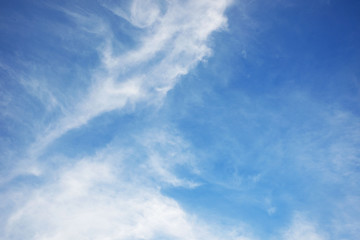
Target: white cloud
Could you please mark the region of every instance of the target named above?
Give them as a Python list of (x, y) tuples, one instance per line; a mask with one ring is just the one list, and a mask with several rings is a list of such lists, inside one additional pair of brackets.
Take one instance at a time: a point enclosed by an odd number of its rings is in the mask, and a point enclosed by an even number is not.
[[(83, 76), (91, 75), (86, 89), (76, 90), (77, 94), (61, 94), (61, 98), (52, 91), (50, 84), (46, 84), (43, 76), (32, 79), (32, 81), (24, 80), (24, 86), (43, 103), (51, 121), (36, 122), (37, 138), (28, 148), (25, 158), (19, 161), (17, 169), (4, 178), (8, 180), (19, 174), (32, 174), (27, 166), (32, 165), (31, 169), (39, 169), (37, 160), (52, 142), (70, 130), (86, 125), (89, 120), (106, 112), (128, 108), (134, 109), (139, 104), (146, 105), (161, 106), (164, 97), (174, 86), (181, 76), (185, 74), (200, 61), (211, 54), (211, 50), (208, 45), (211, 33), (226, 26), (225, 10), (230, 4), (229, 0), (213, 1), (168, 1), (166, 4), (154, 1), (141, 1), (135, 0), (124, 10), (128, 15), (128, 19), (136, 28), (141, 26), (142, 30), (132, 37), (138, 42), (134, 48), (121, 52), (112, 49), (122, 43), (116, 37), (110, 24), (96, 12), (79, 7), (71, 8), (50, 6), (56, 10), (61, 11), (74, 21), (76, 27), (71, 29), (71, 34), (65, 35), (68, 40), (72, 35), (82, 36), (81, 40), (88, 41), (85, 36), (89, 37), (93, 33), (96, 39), (102, 38), (102, 44), (94, 47), (99, 53), (101, 60), (97, 69), (92, 69)], [(149, 17), (153, 19), (150, 24), (145, 24), (143, 20)], [(121, 9), (108, 5), (104, 5), (110, 9)], [(64, 26), (58, 36), (63, 37)], [(168, 174), (164, 171), (163, 178)], [(172, 179), (171, 175), (165, 178)], [(173, 178), (174, 183), (179, 181)], [(119, 17), (125, 17), (119, 13)], [(88, 40), (92, 43), (97, 42)]]
[(133, 186), (129, 183), (118, 182), (109, 165), (105, 163), (82, 161), (72, 167), (61, 172), (58, 179), (38, 190), (31, 195), (27, 204), (17, 210), (11, 217), (7, 226), (5, 238), (18, 239), (145, 239), (151, 239), (162, 234), (173, 237), (178, 237), (184, 239), (191, 239), (195, 233), (189, 218), (174, 201), (161, 195), (158, 191), (139, 186)]
[[(146, 104), (161, 104), (163, 98), (169, 90), (173, 88), (180, 76), (186, 74), (192, 67), (211, 53), (208, 43), (210, 34), (226, 25), (226, 19), (223, 14), (230, 2), (226, 0), (218, 1), (169, 1), (166, 6), (162, 6), (158, 1), (135, 0), (130, 7), (127, 18), (124, 14), (119, 14), (120, 9), (108, 4), (103, 5), (121, 17), (125, 18), (136, 27), (145, 28), (141, 34), (135, 37), (139, 43), (135, 48), (118, 54), (114, 51), (112, 46), (119, 44), (110, 27), (104, 27), (104, 21), (99, 21), (99, 28), (95, 23), (93, 29), (102, 29), (94, 32), (104, 39), (104, 46), (99, 48), (99, 53), (102, 57), (102, 65), (93, 76), (89, 90), (76, 104), (63, 111), (64, 116), (48, 127), (46, 131), (38, 136), (38, 139), (32, 147), (30, 155), (36, 158), (48, 144), (68, 131), (86, 124), (89, 120), (103, 113), (118, 109), (122, 109), (129, 105), (134, 106), (139, 103)], [(87, 25), (85, 20), (91, 18), (91, 14), (83, 11), (78, 13), (60, 8), (70, 16), (80, 25)]]
[(160, 13), (159, 5), (160, 3), (159, 1), (145, 0), (134, 0), (132, 4), (131, 11), (131, 23), (136, 26), (142, 28), (151, 26), (158, 18)]
[(120, 154), (106, 152), (97, 155), (96, 157), (83, 159), (77, 162), (52, 173), (49, 181), (41, 187), (22, 195), (19, 206), (10, 214), (1, 237), (5, 239), (34, 239), (38, 240), (45, 239), (123, 239), (210, 239), (247, 239), (234, 232), (220, 229), (216, 226), (209, 225), (184, 211), (174, 200), (161, 194), (160, 190), (147, 182), (132, 181), (126, 177), (126, 172), (130, 169), (124, 168), (126, 165)]
[(309, 221), (302, 215), (298, 213), (294, 216), (291, 226), (283, 233), (283, 238), (281, 239), (288, 240), (305, 240), (303, 239), (310, 240), (323, 240), (327, 239), (324, 235), (320, 233), (315, 224)]
[(249, 240), (254, 239), (244, 227), (220, 226), (215, 219), (205, 221), (194, 215), (185, 211), (176, 201), (162, 194), (162, 186), (173, 186), (194, 187), (195, 183), (179, 177), (174, 171), (177, 166), (182, 166), (192, 171), (197, 171), (191, 169), (196, 166), (191, 155), (190, 146), (174, 131), (167, 129), (153, 129), (134, 135), (134, 141), (128, 146), (119, 143), (115, 140), (106, 147), (94, 155), (80, 159), (66, 159), (46, 160), (56, 165), (44, 164), (40, 175), (36, 177), (38, 184), (32, 185), (31, 180), (22, 186), (10, 189), (6, 192), (1, 192), (2, 203), (0, 207), (7, 209), (2, 216), (0, 231), (0, 239), (34, 239), (38, 240), (47, 239), (59, 240), (66, 239), (170, 239), (190, 239), (195, 240), (199, 239), (219, 240), (217, 239)]
[(139, 28), (144, 28), (149, 27), (154, 24), (155, 21), (159, 19), (161, 12), (161, 1), (153, 0), (134, 0), (119, 6), (119, 2), (113, 1), (106, 1), (102, 3), (104, 7), (111, 11), (116, 15), (126, 20), (131, 24)]
[(144, 168), (149, 175), (153, 175), (157, 181), (174, 186), (180, 186), (193, 188), (199, 186), (200, 184), (193, 181), (178, 177), (175, 172), (176, 168), (179, 166), (185, 166), (193, 174), (199, 174), (195, 158), (192, 154), (189, 144), (177, 134), (168, 130), (160, 129), (152, 129), (141, 135), (137, 136), (137, 140), (145, 151), (148, 160), (143, 165)]
[[(160, 190), (163, 184), (174, 186), (194, 187), (198, 184), (180, 177), (175, 173), (176, 167), (182, 165), (194, 166), (186, 145), (181, 138), (162, 131), (151, 131), (138, 138), (133, 149), (125, 149), (115, 143), (92, 157), (62, 161), (46, 159), (42, 164), (34, 164), (29, 160), (38, 158), (49, 144), (70, 130), (80, 127), (96, 116), (117, 109), (123, 109), (130, 105), (134, 106), (138, 103), (160, 105), (165, 94), (174, 86), (181, 76), (185, 74), (200, 61), (212, 53), (207, 43), (211, 32), (226, 26), (226, 19), (223, 14), (230, 1), (168, 1), (167, 6), (153, 5), (151, 1), (140, 1), (134, 0), (130, 8), (130, 14), (119, 15), (144, 32), (137, 37), (138, 45), (133, 49), (119, 54), (111, 48), (118, 43), (109, 27), (91, 20), (92, 15), (83, 11), (60, 9), (76, 21), (80, 30), (103, 37), (104, 45), (97, 48), (102, 57), (100, 66), (93, 75), (87, 92), (73, 106), (64, 104), (63, 115), (38, 136), (38, 140), (30, 147), (29, 158), (19, 164), (22, 169), (16, 172), (23, 175), (25, 170), (40, 182), (33, 187), (30, 180), (23, 188), (12, 189), (6, 194), (1, 193), (5, 203), (1, 207), (9, 205), (13, 208), (7, 211), (0, 233), (1, 238), (8, 239), (156, 239), (250, 239), (233, 231), (229, 231), (200, 220), (183, 210), (176, 201), (163, 195)], [(43, 101), (52, 96), (45, 88), (38, 92)], [(54, 98), (50, 104), (54, 105), (58, 100)], [(143, 155), (136, 153), (143, 150)], [(113, 152), (112, 147), (118, 149)]]

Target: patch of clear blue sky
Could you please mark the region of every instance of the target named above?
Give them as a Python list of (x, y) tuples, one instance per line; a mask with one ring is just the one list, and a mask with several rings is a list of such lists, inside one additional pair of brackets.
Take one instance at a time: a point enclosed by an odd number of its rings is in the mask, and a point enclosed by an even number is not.
[[(329, 227), (339, 210), (351, 215), (351, 209), (337, 207), (338, 203), (350, 196), (359, 197), (359, 166), (359, 144), (360, 58), (360, 1), (249, 1), (245, 3), (236, 3), (227, 11), (228, 31), (213, 34), (210, 42), (214, 54), (184, 77), (175, 88), (170, 91), (161, 109), (141, 108), (135, 112), (125, 110), (108, 113), (91, 120), (86, 126), (72, 130), (51, 144), (42, 158), (61, 153), (69, 158), (80, 155), (92, 154), (115, 139), (125, 146), (137, 145), (132, 137), (145, 128), (164, 125), (177, 129), (190, 145), (194, 156), (199, 159), (200, 176), (195, 176), (187, 170), (179, 169), (179, 176), (192, 178), (203, 184), (197, 188), (165, 188), (163, 192), (177, 200), (186, 208), (202, 216), (211, 216), (233, 224), (240, 220), (252, 226), (260, 236), (267, 236), (275, 233), (290, 220), (294, 211), (310, 212), (324, 230), (331, 231)], [(2, 1), (0, 13), (1, 28), (0, 49), (0, 60), (25, 77), (46, 78), (45, 82), (61, 101), (63, 95), (79, 95), (87, 86), (91, 71), (100, 62), (93, 47), (100, 40), (88, 35), (74, 37), (71, 32), (72, 24), (61, 14), (33, 1)], [(11, 165), (10, 157), (21, 155), (20, 151), (34, 139), (33, 132), (50, 122), (57, 116), (57, 110), (53, 109), (53, 115), (44, 115), (45, 110), (5, 69), (0, 69), (1, 102), (11, 101), (11, 110), (5, 107), (0, 119), (1, 149), (5, 160), (1, 161), (0, 166)], [(105, 9), (99, 8), (103, 16), (111, 22), (116, 37), (123, 42), (118, 51), (136, 46), (136, 41), (130, 35), (138, 33), (125, 21), (118, 23)], [(62, 27), (70, 32), (62, 36), (50, 35), (47, 28)], [(345, 112), (352, 117), (338, 119), (337, 112)], [(60, 46), (69, 44), (78, 51), (68, 51)], [(335, 154), (340, 154), (341, 167), (330, 161), (337, 161)], [(348, 235), (349, 239), (355, 239), (358, 230)], [(360, 221), (358, 216), (350, 216), (354, 221)], [(339, 147), (343, 154), (334, 151)], [(337, 237), (347, 237), (344, 232)]]

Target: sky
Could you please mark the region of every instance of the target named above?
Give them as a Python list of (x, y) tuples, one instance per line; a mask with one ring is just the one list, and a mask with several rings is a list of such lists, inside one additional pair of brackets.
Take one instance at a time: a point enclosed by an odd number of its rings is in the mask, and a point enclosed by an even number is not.
[(0, 240), (64, 240), (69, 239), (90, 240), (360, 240), (360, 2), (355, 0), (276, 0), (270, 1), (248, 0), (101, 0), (70, 0), (60, 1), (2, 0), (0, 4)]

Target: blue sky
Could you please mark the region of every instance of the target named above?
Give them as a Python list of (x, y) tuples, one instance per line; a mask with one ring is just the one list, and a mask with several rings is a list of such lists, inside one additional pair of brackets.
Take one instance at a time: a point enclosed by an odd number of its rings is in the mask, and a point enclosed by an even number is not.
[(360, 237), (360, 2), (328, 0), (302, 1), (211, 0), (181, 1), (172, 0), (92, 1), (50, 1), (2, 0), (0, 7), (0, 239), (127, 239), (292, 240), (354, 240)]

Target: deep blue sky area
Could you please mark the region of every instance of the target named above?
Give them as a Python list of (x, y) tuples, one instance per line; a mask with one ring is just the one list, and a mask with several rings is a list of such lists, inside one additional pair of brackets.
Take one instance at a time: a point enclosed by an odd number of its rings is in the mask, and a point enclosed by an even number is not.
[(16, 1), (0, 2), (0, 238), (8, 240), (27, 239), (127, 239), (292, 240), (354, 240), (360, 237), (360, 1), (315, 0), (273, 1), (233, 0), (161, 1), (157, 0), (105, 1)]

